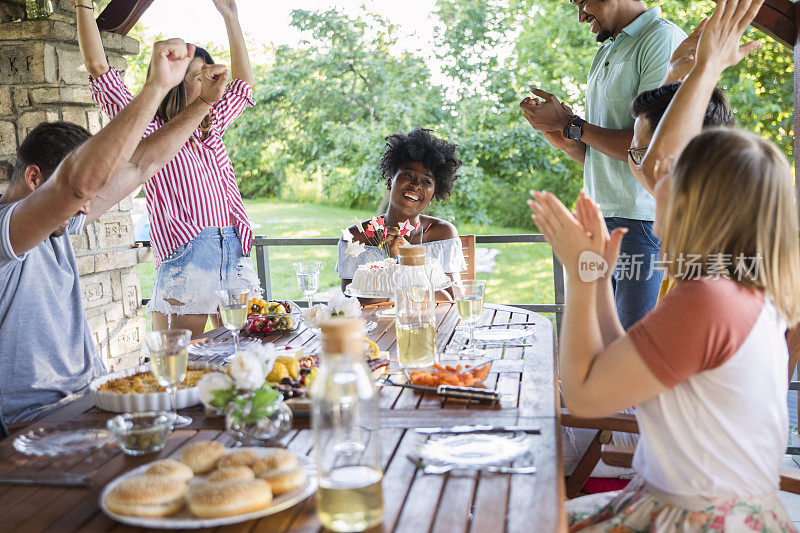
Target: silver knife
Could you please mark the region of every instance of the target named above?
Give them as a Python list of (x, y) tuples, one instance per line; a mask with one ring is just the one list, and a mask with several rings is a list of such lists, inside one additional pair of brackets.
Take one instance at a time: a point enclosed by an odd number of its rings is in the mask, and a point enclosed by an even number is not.
[(528, 326), (537, 325), (537, 322), (513, 322), (511, 323), (503, 323), (491, 324), (475, 326), (474, 325), (475, 329), (482, 328), (492, 328), (512, 326)]
[(92, 481), (87, 476), (83, 475), (69, 473), (49, 472), (36, 472), (38, 473), (0, 476), (0, 484), (25, 485), (33, 485), (84, 488), (92, 486)]
[(458, 425), (449, 427), (430, 427), (416, 428), (415, 430), (417, 433), (429, 435), (436, 434), (458, 434), (481, 433), (525, 432), (531, 434), (541, 434), (540, 427), (521, 425), (495, 426), (491, 425)]

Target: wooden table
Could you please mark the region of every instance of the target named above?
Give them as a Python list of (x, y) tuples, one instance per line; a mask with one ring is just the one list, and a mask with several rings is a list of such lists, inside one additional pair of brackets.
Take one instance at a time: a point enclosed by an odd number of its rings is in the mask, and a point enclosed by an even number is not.
[[(385, 513), (383, 531), (412, 532), (484, 532), (559, 531), (564, 528), (562, 475), (552, 325), (544, 316), (509, 306), (487, 305), (480, 324), (503, 324), (535, 321), (535, 335), (526, 347), (491, 348), (486, 353), (495, 360), (486, 385), (504, 393), (499, 407), (441, 399), (437, 395), (396, 388), (379, 389), (382, 412), (382, 443), (385, 468), (383, 483)], [(78, 454), (56, 458), (29, 458), (14, 451), (9, 438), (0, 443), (0, 474), (53, 470), (87, 473), (93, 472), (94, 486), (86, 489), (10, 486), (0, 485), (0, 531), (147, 531), (120, 524), (103, 515), (98, 506), (98, 496), (106, 483), (134, 467), (173, 454), (189, 442), (212, 439), (232, 445), (220, 418), (206, 418), (200, 406), (181, 411), (195, 419), (190, 427), (172, 432), (166, 448), (161, 453), (137, 458), (124, 455), (114, 446), (89, 454)], [(411, 429), (417, 427), (462, 424), (537, 424), (542, 434), (531, 436), (537, 471), (536, 475), (465, 474), (423, 475), (405, 458), (422, 438)], [(217, 529), (226, 532), (293, 532), (320, 531), (312, 497), (291, 509), (263, 519)], [(81, 427), (92, 425), (100, 428), (111, 415), (94, 408), (91, 398), (84, 396), (36, 423), (42, 425), (71, 422)], [(306, 419), (297, 417), (293, 429), (281, 442), (296, 453), (309, 454), (314, 441)], [(439, 351), (443, 350), (453, 338), (459, 315), (451, 304), (437, 305)], [(367, 335), (395, 356), (395, 329), (392, 319), (379, 319), (377, 328)], [(312, 342), (313, 334), (305, 330), (267, 339), (278, 344), (300, 345)], [(211, 336), (227, 334), (216, 329)], [(364, 313), (373, 316), (374, 307)]]

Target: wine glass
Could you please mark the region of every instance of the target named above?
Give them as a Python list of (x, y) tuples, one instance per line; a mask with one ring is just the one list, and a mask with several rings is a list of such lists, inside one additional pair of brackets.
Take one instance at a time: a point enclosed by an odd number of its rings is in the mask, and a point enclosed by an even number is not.
[(151, 371), (159, 385), (165, 388), (170, 396), (170, 408), (174, 416), (173, 427), (183, 427), (189, 425), (193, 419), (177, 414), (177, 387), (185, 379), (188, 362), (188, 348), (191, 337), (191, 331), (184, 329), (172, 329), (147, 332), (145, 339), (150, 355), (150, 361)]
[(305, 262), (294, 262), (294, 268), (297, 274), (298, 284), (301, 292), (305, 295), (308, 300), (308, 307), (311, 308), (313, 304), (313, 295), (318, 291), (321, 267), (321, 261), (307, 261)]
[(248, 303), (250, 290), (246, 288), (228, 288), (217, 291), (220, 314), (224, 327), (230, 331), (234, 340), (234, 354), (239, 351), (239, 331), (244, 327), (247, 322)]
[(469, 341), (467, 347), (458, 352), (460, 356), (481, 356), (482, 352), (474, 347), (474, 330), (475, 326), (483, 314), (486, 280), (461, 280), (453, 282), (454, 295), (458, 312), (461, 319), (462, 323), (466, 324), (469, 330)]

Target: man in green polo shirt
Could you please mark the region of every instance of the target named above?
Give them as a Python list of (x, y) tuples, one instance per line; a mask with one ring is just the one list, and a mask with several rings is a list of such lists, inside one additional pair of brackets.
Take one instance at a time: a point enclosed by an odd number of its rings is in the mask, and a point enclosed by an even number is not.
[(550, 143), (584, 165), (584, 188), (602, 207), (609, 231), (617, 227), (629, 228), (623, 240), (616, 272), (613, 279), (617, 309), (622, 325), (627, 329), (655, 306), (662, 275), (654, 266), (657, 260), (659, 240), (651, 231), (656, 209), (654, 197), (640, 185), (629, 169), (627, 160), (633, 134), (633, 120), (630, 109), (631, 102), (640, 92), (660, 86), (672, 53), (687, 35), (674, 24), (663, 19), (659, 7), (648, 8), (639, 0), (573, 0), (579, 10), (579, 21), (591, 24), (591, 29), (601, 44), (589, 71), (585, 105), (586, 119), (576, 116), (552, 94), (533, 88), (532, 93), (541, 98), (526, 98), (520, 103), (525, 117), (534, 128), (542, 132)]

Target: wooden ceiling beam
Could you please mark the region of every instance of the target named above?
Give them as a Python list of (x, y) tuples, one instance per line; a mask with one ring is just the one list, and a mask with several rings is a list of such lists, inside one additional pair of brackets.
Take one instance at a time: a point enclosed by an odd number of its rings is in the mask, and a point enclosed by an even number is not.
[(112, 0), (98, 17), (97, 22), (98, 26), (101, 31), (106, 31), (122, 35), (126, 35), (140, 18), (148, 7), (152, 4), (154, 0)]
[(797, 4), (788, 0), (766, 0), (762, 6), (753, 23), (753, 25), (789, 48), (792, 49), (797, 41), (798, 32), (797, 23)]

